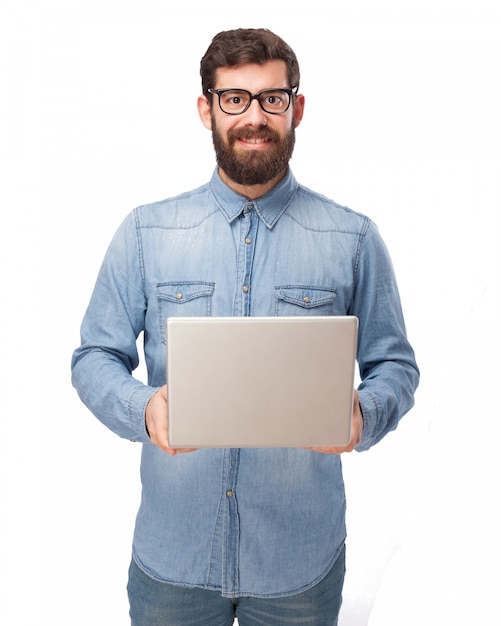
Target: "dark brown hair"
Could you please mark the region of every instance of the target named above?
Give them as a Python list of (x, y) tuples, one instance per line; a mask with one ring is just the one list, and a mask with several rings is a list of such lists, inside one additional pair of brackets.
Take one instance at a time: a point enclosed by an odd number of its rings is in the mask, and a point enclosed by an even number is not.
[(200, 73), (202, 81), (202, 90), (204, 94), (208, 94), (208, 88), (215, 88), (215, 81), (216, 69), (224, 67), (232, 67), (252, 63), (261, 65), (272, 60), (282, 60), (286, 63), (290, 87), (298, 86), (300, 77), (299, 65), (295, 54), (288, 44), (268, 29), (235, 29), (221, 32), (215, 36), (200, 63)]

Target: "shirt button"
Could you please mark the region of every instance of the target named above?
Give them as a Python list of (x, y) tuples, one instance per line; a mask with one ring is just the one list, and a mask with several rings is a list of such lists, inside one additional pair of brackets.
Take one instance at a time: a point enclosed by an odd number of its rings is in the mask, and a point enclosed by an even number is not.
[(252, 239), (248, 237), (245, 239), (245, 243), (247, 244), (251, 244), (252, 243)]
[(254, 205), (253, 203), (249, 203), (247, 206), (248, 210), (250, 211), (254, 209)]
[(246, 285), (244, 285), (242, 289), (242, 290), (244, 293), (248, 293), (249, 291), (249, 287)]
[(226, 496), (229, 498), (233, 496), (233, 492), (232, 490), (228, 490), (227, 492), (226, 490)]
[(310, 304), (310, 298), (307, 296), (306, 295), (303, 299), (304, 303), (308, 304), (309, 302)]
[(180, 293), (177, 293), (175, 297), (177, 298), (175, 299), (181, 300), (183, 298), (183, 294), (179, 292)]

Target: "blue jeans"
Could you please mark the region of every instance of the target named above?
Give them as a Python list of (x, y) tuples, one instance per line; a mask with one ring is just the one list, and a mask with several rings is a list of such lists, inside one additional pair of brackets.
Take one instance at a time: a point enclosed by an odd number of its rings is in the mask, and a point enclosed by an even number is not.
[(280, 598), (257, 598), (245, 597), (233, 599), (223, 598), (219, 592), (196, 588), (186, 588), (159, 582), (149, 577), (132, 560), (129, 572), (128, 592), (129, 596), (131, 621), (131, 626), (230, 626), (237, 617), (240, 626), (274, 626), (290, 624), (307, 624), (315, 626), (336, 626), (341, 605), (345, 570), (345, 547), (325, 578), (312, 588), (299, 594)]

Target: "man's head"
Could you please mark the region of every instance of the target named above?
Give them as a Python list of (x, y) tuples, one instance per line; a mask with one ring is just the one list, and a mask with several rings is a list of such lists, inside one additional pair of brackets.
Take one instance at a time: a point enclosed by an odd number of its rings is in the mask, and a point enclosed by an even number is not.
[(231, 31), (225, 31), (215, 36), (201, 62), (202, 91), (198, 105), (201, 118), (205, 126), (212, 130), (214, 146), (221, 175), (228, 184), (240, 192), (252, 187), (254, 192), (263, 193), (272, 188), (284, 174), (293, 151), (295, 140), (295, 128), (301, 121), (304, 104), (304, 96), (296, 95), (300, 76), (298, 62), (293, 51), (282, 39), (266, 29), (240, 29)]

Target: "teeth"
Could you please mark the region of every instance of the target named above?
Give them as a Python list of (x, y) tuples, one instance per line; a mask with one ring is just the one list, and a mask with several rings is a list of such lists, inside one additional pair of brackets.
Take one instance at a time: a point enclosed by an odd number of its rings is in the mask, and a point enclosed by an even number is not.
[(257, 144), (264, 143), (268, 140), (267, 139), (251, 138), (247, 139), (248, 143)]

